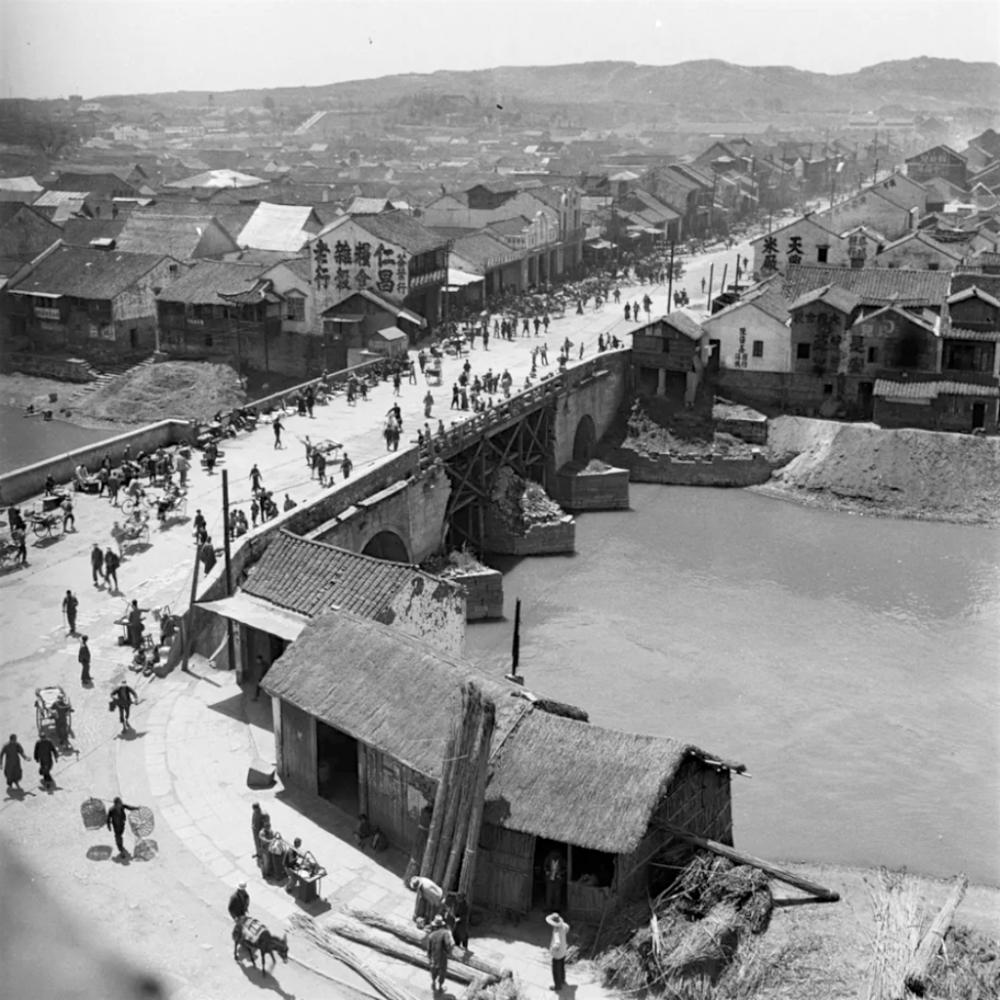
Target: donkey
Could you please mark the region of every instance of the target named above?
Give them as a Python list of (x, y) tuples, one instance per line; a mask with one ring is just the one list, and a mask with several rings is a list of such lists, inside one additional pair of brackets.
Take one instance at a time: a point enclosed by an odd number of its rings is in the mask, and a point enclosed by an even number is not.
[(244, 947), (250, 956), (252, 965), (256, 968), (256, 954), (260, 952), (262, 976), (267, 974), (265, 963), (267, 958), (271, 957), (272, 967), (276, 964), (275, 954), (280, 956), (283, 962), (287, 963), (289, 950), (287, 935), (280, 937), (273, 935), (260, 921), (253, 918), (245, 917), (234, 924), (232, 935), (234, 946), (234, 960), (239, 961), (239, 947)]

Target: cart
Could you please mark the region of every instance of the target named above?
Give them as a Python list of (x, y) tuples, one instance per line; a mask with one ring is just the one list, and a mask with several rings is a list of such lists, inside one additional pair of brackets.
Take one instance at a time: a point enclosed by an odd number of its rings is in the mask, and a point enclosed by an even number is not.
[(66, 742), (57, 730), (57, 719), (56, 702), (63, 698), (69, 707), (69, 711), (73, 712), (69, 697), (60, 685), (35, 689), (36, 724), (39, 737), (55, 734), (60, 744)]
[(27, 514), (27, 519), (34, 534), (40, 537), (50, 537), (54, 534), (61, 534), (63, 521), (62, 512), (42, 513), (30, 510)]
[(437, 386), (442, 386), (442, 370), (440, 366), (435, 366), (427, 365), (424, 372), (425, 378), (428, 385)]
[(161, 497), (153, 498), (151, 503), (156, 509), (158, 519), (162, 522), (171, 519), (185, 517), (187, 508), (187, 491), (179, 488), (167, 489)]
[(341, 443), (328, 439), (322, 439), (313, 446), (313, 450), (323, 454), (329, 458), (333, 458), (336, 452), (343, 447)]
[(112, 531), (113, 538), (123, 549), (126, 544), (148, 544), (150, 539), (149, 516), (145, 511), (136, 511), (130, 520), (121, 525), (117, 532)]

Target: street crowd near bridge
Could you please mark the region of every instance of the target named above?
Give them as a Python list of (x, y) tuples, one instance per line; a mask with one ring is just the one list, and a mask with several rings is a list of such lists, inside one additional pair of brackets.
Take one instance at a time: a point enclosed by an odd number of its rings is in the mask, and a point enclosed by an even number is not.
[[(113, 524), (123, 515), (102, 496), (78, 494), (75, 529), (58, 538), (33, 541), (28, 547), (28, 565), (7, 570), (0, 580), (4, 645), (0, 706), (8, 731), (33, 742), (34, 689), (61, 684), (73, 697), (72, 747), (55, 763), (53, 789), (38, 788), (31, 769), (22, 795), (8, 795), (0, 806), (4, 826), (35, 867), (75, 909), (92, 913), (106, 935), (130, 946), (148, 965), (167, 974), (179, 997), (256, 995), (258, 987), (244, 980), (226, 955), (229, 926), (224, 903), (241, 870), (243, 829), (233, 832), (250, 812), (244, 778), (248, 758), (268, 755), (266, 725), (247, 728), (248, 705), (232, 676), (198, 660), (194, 674), (173, 673), (159, 680), (130, 674), (131, 650), (119, 644), (119, 622), (134, 599), (141, 608), (165, 608), (180, 614), (187, 608), (196, 553), (191, 520), (200, 509), (209, 535), (220, 548), (224, 532), (220, 476), (195, 465), (189, 474), (187, 516), (153, 527), (149, 545), (126, 549), (115, 589), (93, 581), (89, 556), (93, 544), (111, 545)], [(313, 415), (285, 414), (281, 449), (266, 424), (222, 442), (221, 466), (228, 470), (231, 505), (249, 510), (252, 467), (258, 466), (264, 486), (279, 502), (287, 494), (301, 507), (343, 485), (343, 475), (336, 469), (333, 483), (320, 484), (307, 463), (305, 439), (337, 441), (352, 458), (355, 476), (390, 459), (382, 432), (388, 410), (398, 404), (404, 448), (415, 443), (425, 424), (463, 422), (476, 414), (450, 409), (451, 389), (468, 358), (472, 374), (509, 370), (515, 392), (531, 377), (532, 349), (544, 340), (553, 359), (568, 339), (573, 345), (569, 366), (596, 355), (598, 338), (614, 336), (627, 347), (630, 324), (614, 302), (552, 319), (549, 330), (537, 337), (491, 340), (486, 352), (480, 339), (469, 355), (443, 358), (441, 387), (403, 378), (397, 394), (387, 381), (352, 406), (342, 394), (315, 408)], [(80, 823), (79, 805), (91, 795), (150, 805), (159, 815), (159, 857), (156, 865), (99, 864), (87, 853), (92, 840)], [(324, 842), (328, 869), (341, 853), (345, 870), (360, 863), (328, 833), (286, 806), (285, 827), (307, 829), (306, 844)], [(698, 293), (709, 266), (748, 252), (743, 245), (686, 261), (683, 280), (696, 310), (705, 306)], [(107, 708), (111, 688), (126, 678), (141, 700), (132, 713), (132, 730), (124, 733)], [(620, 285), (623, 301), (652, 297), (652, 316), (666, 312), (667, 286)], [(282, 893), (262, 887), (255, 895), (256, 913), (280, 920), (290, 912)], [(79, 635), (90, 637), (92, 687), (80, 687)], [(318, 979), (290, 967), (281, 974), (285, 989), (315, 989)], [(60, 608), (67, 588), (79, 598), (75, 635), (69, 635)], [(433, 396), (430, 419), (425, 416), (427, 392)], [(364, 877), (379, 881), (378, 868)]]

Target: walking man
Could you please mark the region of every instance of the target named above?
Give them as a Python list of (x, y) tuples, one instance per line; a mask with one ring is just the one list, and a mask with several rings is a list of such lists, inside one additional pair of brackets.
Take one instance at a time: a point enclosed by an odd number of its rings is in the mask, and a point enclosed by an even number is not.
[(123, 843), (123, 836), (126, 819), (126, 811), (135, 811), (140, 808), (124, 804), (120, 797), (115, 797), (113, 805), (108, 814), (106, 825), (107, 829), (113, 830), (115, 841), (121, 857), (126, 858), (130, 856)]
[(254, 858), (257, 858), (259, 850), (259, 835), (267, 818), (267, 814), (263, 812), (259, 802), (252, 803), (251, 826), (254, 850)]
[(247, 915), (249, 907), (249, 895), (246, 881), (241, 881), (229, 900), (228, 909), (229, 914), (234, 922), (238, 922)]
[(444, 991), (448, 965), (448, 959), (454, 947), (454, 940), (442, 917), (438, 915), (432, 920), (431, 931), (426, 941), (426, 949), (432, 982), (432, 992)]
[(72, 501), (70, 497), (66, 496), (61, 505), (63, 514), (63, 531), (66, 532), (71, 523), (75, 532), (75, 518)]
[(568, 943), (567, 938), (570, 927), (562, 918), (557, 911), (546, 917), (546, 922), (552, 929), (552, 935), (550, 943), (550, 951), (553, 982), (553, 988), (557, 991), (561, 990), (566, 984), (565, 975), (565, 964), (568, 951)]
[(186, 487), (187, 483), (187, 475), (190, 468), (190, 461), (180, 453), (176, 460), (175, 465), (179, 474), (180, 484), (181, 487)]
[(81, 684), (86, 687), (92, 685), (92, 680), (90, 672), (91, 656), (91, 652), (88, 645), (88, 636), (84, 635), (80, 637), (80, 647), (78, 653), (78, 661), (81, 666)]
[(78, 600), (71, 590), (67, 590), (62, 603), (62, 607), (66, 621), (68, 625), (70, 635), (76, 635), (76, 625), (78, 604)]
[(283, 429), (283, 425), (280, 416), (274, 420), (273, 425), (274, 436), (275, 440), (274, 447), (277, 450), (282, 448), (281, 439), (281, 434)]
[(261, 489), (262, 475), (256, 463), (255, 462), (249, 474), (253, 492), (257, 492)]
[(205, 539), (200, 549), (199, 556), (202, 562), (204, 574), (207, 576), (212, 570), (217, 560), (211, 538), (206, 535)]
[(51, 774), (52, 767), (59, 754), (52, 740), (46, 735), (41, 735), (35, 745), (33, 754), (35, 762), (39, 764), (39, 771), (42, 785), (46, 787), (54, 784)]
[(60, 746), (64, 746), (68, 745), (71, 726), (70, 719), (73, 710), (64, 694), (60, 694), (53, 706), (53, 711), (55, 715), (55, 727)]
[(424, 404), (424, 409), (425, 419), (429, 419), (431, 417), (431, 413), (434, 402), (434, 398), (429, 388), (423, 400)]
[(104, 571), (105, 579), (108, 583), (110, 588), (112, 580), (115, 592), (119, 590), (119, 585), (117, 577), (117, 570), (120, 564), (120, 559), (117, 553), (109, 546), (104, 553)]
[(104, 577), (104, 557), (99, 543), (95, 542), (92, 549), (91, 554), (92, 577), (94, 586), (99, 586), (98, 576)]
[(345, 452), (341, 464), (341, 469), (345, 480), (349, 478), (353, 468), (353, 464), (345, 450)]
[(118, 709), (123, 732), (131, 728), (129, 721), (130, 711), (133, 703), (137, 704), (139, 700), (137, 693), (124, 682), (112, 691), (112, 704)]

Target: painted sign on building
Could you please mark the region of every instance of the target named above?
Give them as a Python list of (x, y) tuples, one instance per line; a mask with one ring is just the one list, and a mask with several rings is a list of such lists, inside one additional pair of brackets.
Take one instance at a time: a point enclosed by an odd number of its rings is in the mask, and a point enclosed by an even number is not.
[(322, 237), (312, 243), (313, 283), (319, 289), (328, 290), (332, 288), (342, 294), (366, 290), (405, 298), (409, 290), (408, 275), (408, 256), (399, 249), (365, 238), (352, 238), (353, 234), (346, 232), (337, 232), (338, 239), (331, 239), (332, 244)]

